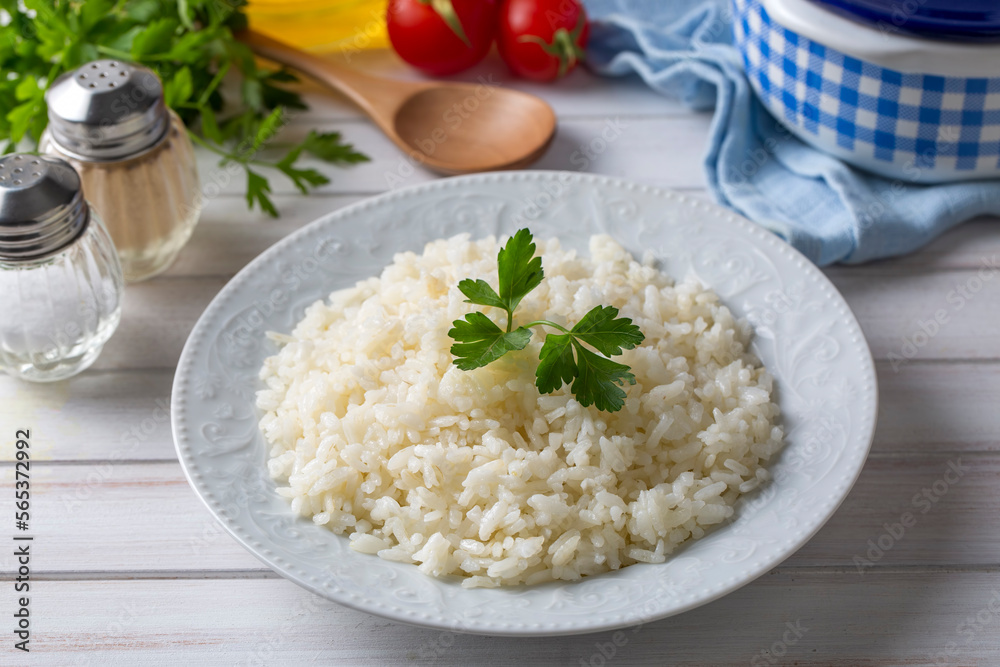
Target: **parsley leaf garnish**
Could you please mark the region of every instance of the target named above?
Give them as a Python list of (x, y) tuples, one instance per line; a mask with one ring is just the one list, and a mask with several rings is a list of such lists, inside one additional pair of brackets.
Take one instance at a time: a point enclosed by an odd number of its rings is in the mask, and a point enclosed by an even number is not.
[(474, 312), (467, 315), (464, 320), (456, 320), (453, 324), (454, 328), (449, 331), (449, 335), (457, 342), (451, 348), (452, 353), (456, 356), (455, 363), (461, 370), (470, 370), (489, 364), (510, 351), (523, 349), (529, 343), (532, 333), (529, 329), (522, 328), (506, 333), (484, 314), (480, 312)]
[(536, 371), (536, 386), (541, 393), (550, 393), (560, 388), (563, 384), (571, 382), (576, 377), (577, 367), (573, 354), (571, 336), (563, 334), (549, 334), (546, 338), (540, 351), (540, 358), (539, 365)]
[(551, 393), (569, 382), (575, 398), (585, 407), (593, 405), (602, 411), (615, 412), (623, 407), (626, 394), (622, 387), (627, 383), (634, 386), (635, 378), (628, 366), (613, 361), (607, 357), (621, 354), (623, 349), (634, 349), (645, 337), (629, 318), (618, 317), (619, 311), (610, 305), (592, 308), (571, 330), (548, 320), (535, 321), (514, 328), (514, 312), (523, 298), (540, 284), (544, 276), (540, 257), (534, 257), (536, 246), (528, 229), (520, 229), (498, 253), (498, 290), (494, 290), (485, 280), (461, 280), (458, 287), (467, 298), (466, 303), (503, 309), (507, 316), (506, 332), (484, 313), (475, 311), (454, 322), (449, 334), (456, 342), (451, 348), (455, 365), (464, 370), (471, 370), (487, 365), (511, 351), (525, 349), (532, 335), (530, 327), (545, 326), (557, 329), (561, 333), (547, 335), (540, 351), (535, 383), (540, 393)]
[(632, 349), (638, 345), (644, 340), (644, 336), (629, 318), (618, 318), (618, 309), (608, 306), (597, 306), (591, 310), (572, 328), (571, 333), (578, 339), (597, 349), (602, 354), (609, 357), (622, 354), (622, 349)]
[(512, 237), (498, 255), (499, 294), (509, 315), (516, 309), (523, 297), (538, 286), (543, 278), (544, 274), (540, 257), (534, 257), (536, 247), (533, 242), (531, 233), (526, 229), (521, 229)]
[(612, 412), (620, 410), (623, 406), (626, 395), (620, 386), (627, 382), (631, 385), (635, 385), (635, 378), (627, 365), (620, 364), (587, 349), (575, 338), (572, 344), (577, 356), (576, 376), (571, 389), (583, 406), (594, 404), (601, 410)]

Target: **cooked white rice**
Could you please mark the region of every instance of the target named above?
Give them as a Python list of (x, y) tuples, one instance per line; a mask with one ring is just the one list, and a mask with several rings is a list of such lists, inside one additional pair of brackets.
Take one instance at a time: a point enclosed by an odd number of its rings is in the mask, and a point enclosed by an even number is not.
[[(770, 376), (746, 349), (752, 330), (694, 280), (675, 284), (648, 260), (640, 264), (607, 235), (590, 239), (590, 259), (561, 249), (556, 240), (537, 241), (546, 279), (522, 301), (514, 317), (521, 322), (545, 318), (570, 326), (596, 305), (614, 305), (646, 334), (645, 343), (615, 359), (631, 366), (636, 378), (621, 412), (608, 413), (580, 406), (567, 388), (541, 396), (532, 382), (544, 336), (537, 328), (529, 347), (472, 372), (453, 366), (448, 328), (472, 309), (456, 286), (462, 278), (482, 278), (496, 287), (498, 240), (470, 241), (466, 235), (428, 244), (423, 254), (401, 253), (381, 274), (311, 305), (291, 335), (271, 334), (283, 349), (265, 362), (260, 375), (266, 386), (257, 396), (261, 428), (271, 446), (269, 471), (294, 511), (337, 533), (349, 533), (352, 548), (390, 560), (413, 563), (429, 576), (462, 575), (466, 586), (488, 586), (574, 579), (639, 562), (660, 563), (680, 545), (730, 517), (737, 497), (769, 478), (763, 464), (782, 447)], [(502, 327), (507, 325), (503, 311), (484, 309)]]

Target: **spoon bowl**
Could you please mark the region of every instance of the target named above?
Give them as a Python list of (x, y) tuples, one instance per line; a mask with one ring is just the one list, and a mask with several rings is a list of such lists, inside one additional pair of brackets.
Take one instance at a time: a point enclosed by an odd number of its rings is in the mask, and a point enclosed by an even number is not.
[(550, 143), (555, 127), (555, 117), (550, 107), (537, 97), (516, 91), (502, 90), (487, 85), (469, 86), (452, 84), (419, 91), (407, 98), (399, 108), (393, 119), (394, 132), (410, 150), (420, 153), (425, 164), (436, 171), (451, 174), (511, 168), (529, 163), (538, 157)]
[(238, 36), (258, 55), (293, 68), (343, 93), (355, 102), (397, 146), (430, 169), (448, 175), (517, 168), (528, 165), (542, 155), (554, 136), (557, 118), (550, 106), (538, 97), (487, 83), (474, 84), (432, 81), (418, 82), (391, 80), (369, 75), (302, 51), (252, 31), (244, 31)]

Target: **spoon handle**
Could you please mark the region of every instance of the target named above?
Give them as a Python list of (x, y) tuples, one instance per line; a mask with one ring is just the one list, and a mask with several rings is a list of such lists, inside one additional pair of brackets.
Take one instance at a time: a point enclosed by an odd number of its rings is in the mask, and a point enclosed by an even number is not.
[(238, 39), (249, 46), (254, 53), (269, 60), (291, 67), (341, 92), (353, 101), (380, 125), (391, 119), (399, 104), (420, 85), (384, 79), (366, 74), (319, 57), (296, 48), (252, 30), (237, 32)]

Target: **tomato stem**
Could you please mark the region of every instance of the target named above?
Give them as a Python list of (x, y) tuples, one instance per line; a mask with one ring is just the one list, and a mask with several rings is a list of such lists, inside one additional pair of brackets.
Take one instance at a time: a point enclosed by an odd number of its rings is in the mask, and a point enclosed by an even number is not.
[(451, 1), (452, 0), (417, 0), (424, 5), (429, 5), (432, 9), (461, 40), (467, 47), (472, 48), (472, 44), (466, 35), (464, 29)]
[(522, 42), (536, 43), (548, 54), (559, 60), (558, 77), (564, 77), (574, 65), (585, 58), (585, 50), (579, 45), (578, 41), (586, 23), (585, 15), (581, 13), (572, 31), (568, 31), (564, 28), (559, 28), (553, 33), (552, 42), (547, 42), (543, 39), (535, 35), (523, 35), (518, 40)]

